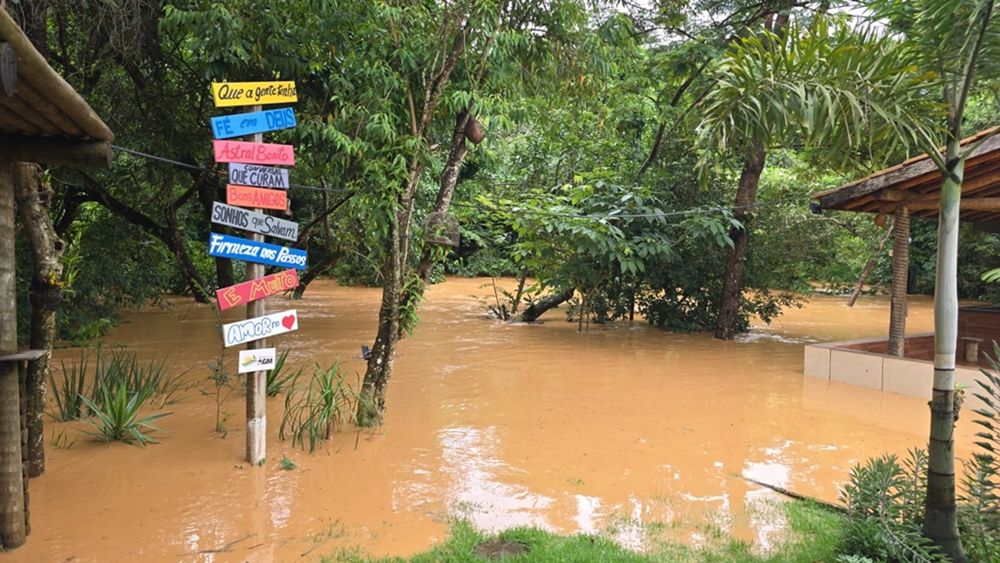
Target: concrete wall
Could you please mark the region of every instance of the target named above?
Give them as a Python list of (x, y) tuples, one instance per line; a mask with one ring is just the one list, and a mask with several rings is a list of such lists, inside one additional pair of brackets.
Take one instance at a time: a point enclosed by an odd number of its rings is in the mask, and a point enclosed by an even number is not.
[[(878, 347), (872, 344), (880, 339), (863, 340), (806, 345), (804, 352), (804, 375), (807, 377), (859, 386), (896, 394), (930, 400), (933, 382), (933, 365), (931, 361), (919, 359), (894, 357), (864, 350)], [(984, 404), (972, 394), (980, 390), (975, 381), (981, 377), (979, 370), (970, 366), (958, 366), (955, 371), (956, 383), (967, 389), (964, 409), (980, 408)], [(927, 335), (920, 335), (916, 338), (924, 339)]]

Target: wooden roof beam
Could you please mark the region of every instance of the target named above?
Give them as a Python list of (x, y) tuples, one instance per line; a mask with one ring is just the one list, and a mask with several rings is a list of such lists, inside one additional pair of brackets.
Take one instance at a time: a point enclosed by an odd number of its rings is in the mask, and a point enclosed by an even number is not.
[(0, 38), (10, 44), (17, 56), (19, 80), (26, 80), (36, 92), (43, 92), (53, 105), (58, 108), (92, 139), (110, 142), (114, 140), (114, 136), (110, 129), (89, 105), (61, 76), (52, 69), (4, 8), (0, 10)]
[[(1000, 212), (1000, 197), (991, 197), (989, 198), (978, 198), (962, 199), (960, 203), (960, 211), (977, 211)], [(920, 210), (938, 210), (939, 206), (939, 201), (935, 200), (917, 200), (919, 201), (906, 202), (905, 207), (913, 211)]]
[(109, 141), (76, 140), (59, 137), (42, 137), (11, 135), (1, 135), (0, 140), (0, 160), (19, 162), (35, 162), (45, 164), (67, 165), (82, 167), (110, 167), (112, 152)]
[[(835, 190), (820, 193), (815, 195), (824, 209), (835, 209), (855, 198), (888, 188), (895, 188), (922, 183), (929, 179), (919, 179), (925, 175), (941, 175), (935, 163), (926, 156), (919, 160), (890, 169)], [(1000, 134), (991, 134), (970, 156), (967, 162), (967, 170), (974, 159), (978, 159), (979, 163), (991, 160), (997, 156), (987, 154), (1000, 149)]]

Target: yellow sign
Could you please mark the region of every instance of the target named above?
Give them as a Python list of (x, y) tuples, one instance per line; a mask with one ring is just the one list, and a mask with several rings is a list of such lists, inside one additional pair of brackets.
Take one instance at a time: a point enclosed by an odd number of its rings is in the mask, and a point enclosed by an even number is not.
[(287, 103), (293, 103), (297, 101), (296, 84), (292, 81), (277, 81), (273, 82), (234, 82), (212, 83), (212, 90), (215, 107), (221, 107), (248, 106)]

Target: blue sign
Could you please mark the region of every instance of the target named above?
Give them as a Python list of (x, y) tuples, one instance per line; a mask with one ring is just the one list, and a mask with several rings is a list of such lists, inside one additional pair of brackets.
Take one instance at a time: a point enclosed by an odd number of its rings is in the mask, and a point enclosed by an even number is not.
[(248, 261), (268, 265), (302, 270), (306, 269), (307, 254), (304, 250), (275, 245), (217, 233), (210, 233), (209, 252), (210, 256)]
[(213, 134), (216, 139), (225, 139), (295, 127), (297, 123), (293, 108), (283, 108), (281, 109), (269, 110), (214, 117), (210, 119)]

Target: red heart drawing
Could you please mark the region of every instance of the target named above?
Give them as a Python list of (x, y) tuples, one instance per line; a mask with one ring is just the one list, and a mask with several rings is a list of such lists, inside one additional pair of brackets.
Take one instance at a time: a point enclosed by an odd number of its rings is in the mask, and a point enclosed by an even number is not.
[(290, 331), (292, 329), (296, 321), (295, 315), (289, 315), (284, 317), (283, 317), (281, 321), (283, 326)]

